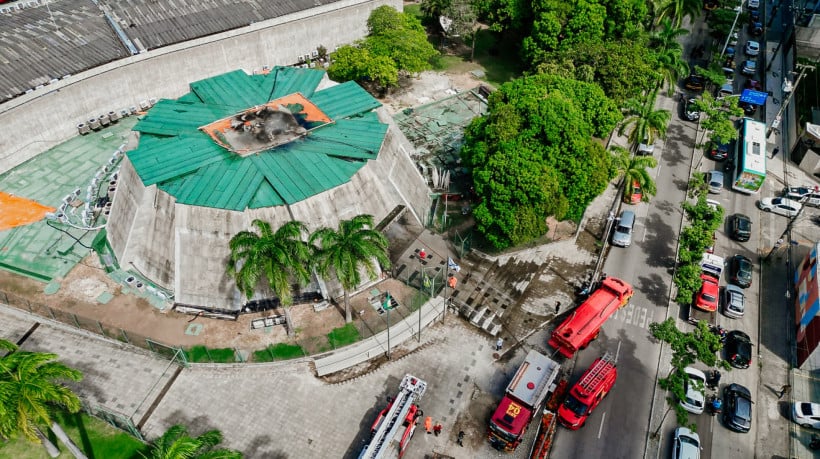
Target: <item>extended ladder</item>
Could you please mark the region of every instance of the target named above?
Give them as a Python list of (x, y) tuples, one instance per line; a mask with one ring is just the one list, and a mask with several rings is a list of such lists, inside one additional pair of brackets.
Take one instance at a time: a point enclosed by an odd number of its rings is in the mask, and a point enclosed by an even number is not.
[(607, 371), (610, 366), (615, 366), (614, 356), (608, 352), (600, 358), (578, 384), (581, 387), (586, 391), (588, 391), (595, 386), (595, 384), (600, 383), (603, 379)]
[(427, 386), (426, 382), (408, 374), (402, 380), (399, 393), (390, 405), (378, 425), (374, 430), (370, 442), (360, 454), (359, 459), (380, 459), (391, 449), (391, 443), (407, 417), (413, 405), (424, 393)]

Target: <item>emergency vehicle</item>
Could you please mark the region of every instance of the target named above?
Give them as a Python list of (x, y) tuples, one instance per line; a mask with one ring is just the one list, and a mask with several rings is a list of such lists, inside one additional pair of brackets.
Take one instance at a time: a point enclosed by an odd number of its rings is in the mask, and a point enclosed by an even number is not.
[(566, 357), (571, 358), (579, 349), (583, 349), (593, 340), (597, 337), (603, 323), (617, 310), (627, 305), (634, 292), (632, 286), (623, 280), (612, 277), (605, 277), (598, 288), (558, 327), (554, 330), (548, 343)]
[(491, 418), (489, 426), (488, 439), (492, 447), (498, 450), (511, 451), (515, 450), (520, 443), (532, 418), (538, 413), (546, 398), (555, 388), (555, 382), (560, 373), (560, 365), (548, 357), (532, 349), (506, 388), (505, 394)]
[(588, 368), (578, 381), (570, 390), (568, 397), (558, 410), (559, 423), (572, 430), (576, 430), (583, 426), (587, 418), (610, 391), (617, 378), (617, 371), (615, 362), (611, 354), (607, 353), (594, 361), (589, 370)]
[(416, 403), (426, 391), (427, 383), (409, 374), (402, 379), (399, 392), (395, 399), (388, 399), (388, 405), (379, 414), (371, 428), (371, 438), (360, 454), (358, 459), (397, 458), (401, 458), (404, 454), (417, 425), (417, 419), (423, 414)]

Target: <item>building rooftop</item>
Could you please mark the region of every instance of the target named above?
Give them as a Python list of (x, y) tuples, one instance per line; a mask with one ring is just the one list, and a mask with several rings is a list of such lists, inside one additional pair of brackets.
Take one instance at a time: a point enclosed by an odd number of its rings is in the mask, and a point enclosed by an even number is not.
[[(347, 182), (369, 159), (376, 159), (388, 127), (380, 121), (373, 110), (382, 105), (354, 82), (349, 82), (317, 90), (326, 73), (319, 70), (277, 67), (266, 75), (248, 75), (241, 71), (234, 71), (190, 84), (191, 92), (175, 100), (160, 100), (133, 129), (141, 134), (139, 148), (126, 153), (145, 186), (155, 185), (176, 198), (177, 203), (241, 211), (246, 209), (292, 204)], [(271, 116), (288, 115), (285, 128), (266, 126)]]

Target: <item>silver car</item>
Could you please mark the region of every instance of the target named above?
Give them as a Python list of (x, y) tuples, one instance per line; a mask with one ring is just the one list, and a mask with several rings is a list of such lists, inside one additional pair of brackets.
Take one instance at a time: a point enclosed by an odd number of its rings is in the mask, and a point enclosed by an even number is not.
[(743, 317), (745, 310), (745, 301), (743, 289), (735, 285), (729, 284), (724, 288), (724, 315), (731, 318), (739, 318)]
[(708, 191), (715, 194), (720, 193), (723, 187), (724, 181), (724, 175), (722, 171), (713, 170), (706, 173), (706, 182), (708, 186)]
[(631, 238), (633, 229), (635, 222), (635, 212), (628, 210), (624, 210), (616, 221), (612, 237), (612, 244), (616, 246), (625, 247), (629, 247), (631, 244)]
[(694, 414), (699, 414), (703, 413), (705, 404), (705, 386), (706, 378), (705, 374), (701, 371), (691, 367), (687, 367), (683, 370), (686, 372), (687, 378), (684, 385), (685, 399), (680, 400), (680, 405), (687, 411)]
[(674, 432), (672, 459), (699, 459), (701, 447), (698, 434), (685, 427), (678, 427)]

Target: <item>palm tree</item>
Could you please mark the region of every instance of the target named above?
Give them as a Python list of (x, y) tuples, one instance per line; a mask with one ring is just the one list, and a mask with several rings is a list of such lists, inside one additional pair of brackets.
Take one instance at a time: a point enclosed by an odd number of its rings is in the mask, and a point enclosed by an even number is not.
[[(19, 351), (14, 344), (1, 340), (0, 348), (12, 351), (0, 359), (0, 436), (7, 437), (17, 432), (21, 433), (30, 441), (43, 443), (49, 451), (53, 447), (37, 426), (48, 425), (54, 433), (76, 458), (86, 458), (74, 444), (51, 416), (51, 408), (57, 406), (71, 413), (79, 411), (81, 405), (78, 397), (59, 381), (78, 381), (82, 379), (82, 373), (57, 361), (57, 354)], [(54, 453), (55, 448), (48, 453)]]
[(703, 6), (703, 0), (668, 0), (662, 3), (658, 11), (659, 13), (658, 19), (661, 20), (665, 18), (669, 18), (675, 27), (680, 27), (684, 18), (688, 16), (692, 19), (694, 19), (698, 17)]
[(173, 425), (161, 437), (154, 441), (147, 455), (140, 453), (144, 459), (241, 459), (243, 456), (241, 452), (227, 449), (214, 449), (223, 439), (221, 432), (217, 430), (208, 431), (197, 437), (191, 437), (183, 425)]
[(352, 219), (340, 221), (337, 230), (329, 228), (322, 228), (313, 233), (310, 238), (310, 244), (318, 243), (316, 265), (318, 272), (323, 276), (327, 276), (332, 270), (339, 280), (344, 290), (345, 316), (346, 323), (350, 323), (352, 319), (349, 301), (349, 292), (361, 284), (361, 277), (360, 272), (363, 267), (371, 280), (376, 277), (376, 261), (386, 269), (390, 267), (387, 238), (380, 232), (373, 229), (374, 221), (372, 215), (358, 215)]
[(626, 101), (624, 110), (626, 117), (619, 129), (618, 134), (622, 136), (631, 125), (631, 129), (627, 138), (634, 147), (641, 143), (652, 144), (657, 137), (664, 138), (671, 118), (671, 111), (663, 109), (656, 110), (654, 106), (657, 93), (657, 89), (638, 97), (630, 99)]
[(651, 46), (656, 49), (662, 50), (673, 49), (683, 49), (677, 38), (689, 33), (690, 32), (686, 29), (674, 26), (669, 18), (662, 18), (659, 23), (660, 28), (651, 34)]
[(227, 268), (228, 274), (234, 277), (238, 289), (250, 299), (253, 295), (260, 280), (266, 278), (268, 285), (279, 298), (282, 305), (287, 306), (293, 302), (292, 279), (301, 284), (307, 283), (310, 277), (308, 269), (311, 251), (303, 236), (307, 231), (303, 223), (296, 221), (289, 221), (274, 232), (268, 222), (256, 219), (251, 223), (257, 231), (243, 231), (236, 234), (228, 243), (231, 250)]
[(657, 160), (651, 156), (637, 156), (631, 155), (629, 151), (619, 146), (616, 146), (611, 148), (615, 158), (613, 162), (617, 176), (624, 178), (624, 196), (632, 196), (635, 183), (637, 183), (642, 191), (642, 201), (646, 202), (657, 193), (656, 184), (649, 173), (647, 169), (657, 167)]
[(675, 84), (679, 78), (689, 73), (689, 65), (682, 56), (682, 52), (680, 48), (671, 47), (658, 52), (655, 54), (658, 64), (661, 77), (659, 84), (660, 88), (665, 81), (668, 86), (668, 94), (671, 96), (674, 92)]

